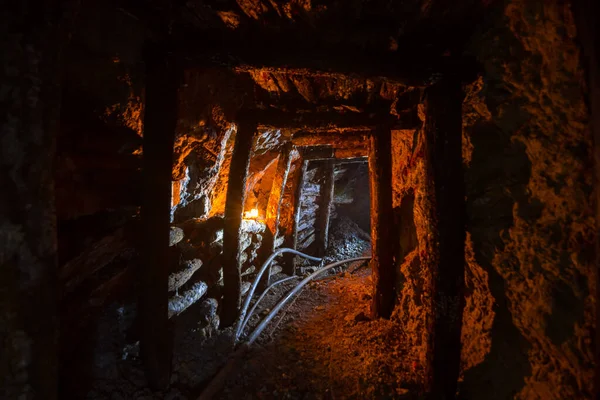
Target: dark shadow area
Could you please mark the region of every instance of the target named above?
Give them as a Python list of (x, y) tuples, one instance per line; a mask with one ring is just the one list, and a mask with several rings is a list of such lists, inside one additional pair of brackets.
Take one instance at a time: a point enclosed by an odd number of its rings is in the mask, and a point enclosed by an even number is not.
[(394, 210), (397, 217), (397, 225), (396, 223), (397, 236), (400, 240), (400, 246), (397, 260), (401, 263), (407, 255), (417, 248), (418, 244), (417, 234), (414, 217), (414, 207), (415, 199), (414, 192), (411, 188), (404, 196), (401, 201), (400, 207)]
[(344, 216), (353, 220), (364, 232), (370, 232), (370, 190), (368, 166), (366, 162), (365, 163), (349, 164), (340, 163), (336, 170), (336, 177), (334, 193), (335, 217), (340, 217)]
[[(526, 377), (532, 373), (528, 358), (529, 344), (514, 324), (506, 294), (505, 280), (493, 266), (494, 256), (505, 248), (501, 235), (513, 225), (513, 207), (516, 201), (528, 203), (526, 186), (530, 178), (531, 164), (521, 143), (514, 142), (494, 125), (489, 123), (481, 123), (473, 128), (472, 141), (474, 148), (471, 163), (472, 167), (466, 170), (467, 193), (468, 229), (472, 236), (477, 263), (488, 273), (490, 290), (495, 300), (494, 310), (495, 314), (491, 332), (491, 350), (482, 363), (465, 372), (463, 381), (459, 387), (460, 399), (483, 399), (498, 400), (512, 398), (524, 387)], [(505, 267), (517, 271), (519, 267), (519, 260), (513, 256)], [(478, 199), (485, 195), (494, 197), (493, 204)], [(503, 190), (504, 186), (510, 188), (508, 191)]]

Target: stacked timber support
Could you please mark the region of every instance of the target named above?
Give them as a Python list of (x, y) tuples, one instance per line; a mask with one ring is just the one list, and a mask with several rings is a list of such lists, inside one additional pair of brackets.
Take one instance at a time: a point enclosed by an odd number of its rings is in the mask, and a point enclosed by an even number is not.
[(430, 338), (429, 393), (432, 399), (453, 399), (456, 392), (460, 366), (462, 312), (464, 307), (465, 225), (464, 183), (462, 168), (462, 108), (463, 92), (459, 82), (442, 82), (427, 89), (425, 105), (426, 118), (424, 128), (426, 147), (426, 162), (428, 167), (429, 189), (432, 202), (431, 218), (432, 224), (430, 231), (433, 236), (432, 262), (433, 304)]
[(369, 162), (371, 207), (371, 222), (372, 258), (371, 262), (373, 285), (373, 300), (371, 312), (373, 318), (389, 318), (393, 310), (395, 298), (395, 275), (393, 242), (390, 238), (393, 231), (392, 177), (391, 129), (385, 125), (381, 125), (370, 135)]
[(221, 321), (222, 328), (232, 325), (238, 316), (241, 300), (241, 263), (240, 232), (244, 209), (246, 182), (252, 149), (253, 139), (257, 125), (251, 118), (245, 118), (239, 121), (230, 167), (224, 218), (223, 251), (223, 278), (224, 286), (223, 309)]
[(180, 72), (174, 60), (161, 51), (153, 51), (146, 55), (147, 77), (143, 145), (143, 198), (141, 212), (143, 232), (142, 262), (140, 269), (141, 286), (139, 307), (141, 326), (141, 337), (140, 346), (148, 381), (155, 389), (164, 389), (170, 384), (172, 353), (172, 337), (168, 317), (168, 283), (170, 259), (169, 245), (173, 149), (175, 132), (178, 114), (178, 89), (180, 81)]
[(328, 244), (329, 223), (331, 212), (331, 208), (333, 200), (334, 180), (334, 164), (333, 160), (325, 160), (321, 165), (323, 181), (320, 191), (320, 205), (316, 223), (316, 230), (317, 234), (316, 241), (316, 252), (318, 257), (324, 257)]

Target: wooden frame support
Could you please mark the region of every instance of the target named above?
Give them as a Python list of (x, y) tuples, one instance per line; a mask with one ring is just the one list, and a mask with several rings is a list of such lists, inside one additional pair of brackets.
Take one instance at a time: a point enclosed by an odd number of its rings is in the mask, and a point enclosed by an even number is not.
[(432, 259), (433, 305), (430, 337), (429, 394), (431, 399), (455, 399), (460, 367), (462, 316), (464, 305), (465, 241), (465, 193), (462, 166), (462, 108), (463, 94), (460, 82), (440, 82), (426, 90), (425, 110), (426, 118), (424, 129), (426, 148), (426, 161), (428, 168), (429, 188), (433, 202), (431, 229), (434, 248), (430, 255)]
[(300, 147), (305, 146), (317, 147), (320, 146), (328, 146), (333, 147), (333, 154), (329, 157), (321, 157), (324, 158), (334, 158), (338, 159), (364, 157), (368, 157), (368, 144), (369, 142), (368, 135), (351, 133), (341, 134), (336, 134), (330, 133), (318, 134), (312, 133), (308, 134), (304, 133), (295, 135), (292, 140), (293, 144)]
[(245, 189), (252, 149), (254, 135), (257, 129), (256, 121), (248, 118), (244, 118), (238, 122), (238, 129), (236, 134), (230, 167), (224, 218), (223, 253), (223, 274), (224, 288), (223, 309), (221, 317), (221, 327), (227, 327), (233, 324), (238, 316), (241, 300), (241, 265), (240, 232), (246, 193)]
[(305, 146), (299, 148), (302, 154), (303, 160), (310, 161), (330, 159), (334, 157), (335, 153), (334, 148), (328, 145), (323, 145), (321, 146)]
[[(296, 182), (294, 183), (292, 228), (290, 237), (286, 241), (286, 247), (297, 249), (298, 241), (298, 225), (300, 216), (301, 200), (301, 195), (308, 167), (308, 160), (305, 160), (301, 152), (301, 158), (300, 162), (301, 167), (296, 177)], [(284, 259), (283, 272), (289, 275), (293, 274), (295, 270), (295, 256), (288, 253), (284, 255)]]
[(364, 134), (357, 134), (345, 133), (347, 134), (323, 133), (319, 134), (302, 132), (293, 136), (292, 141), (295, 146), (322, 146), (329, 145), (336, 148), (341, 147), (345, 148), (354, 147), (362, 147), (366, 150), (368, 142), (368, 135)]
[[(402, 44), (398, 50), (392, 53), (387, 51), (366, 51), (350, 43), (339, 43), (334, 46), (329, 46), (311, 30), (299, 34), (296, 25), (275, 30), (253, 29), (242, 29), (243, 37), (238, 31), (208, 30), (200, 37), (180, 42), (181, 52), (191, 57), (188, 66), (192, 68), (205, 67), (210, 64), (226, 65), (238, 72), (254, 72), (258, 70), (274, 73), (303, 76), (332, 77), (349, 74), (365, 78), (382, 77), (389, 81), (409, 86), (428, 86), (436, 82), (442, 76), (467, 76), (471, 78), (475, 73), (474, 63), (429, 52), (426, 48), (412, 40)], [(406, 63), (406, 54), (413, 54), (416, 62)], [(281, 49), (276, 53), (270, 49)]]
[(181, 71), (173, 59), (169, 58), (164, 52), (154, 50), (146, 54), (147, 78), (143, 144), (143, 198), (141, 211), (143, 246), (141, 250), (143, 263), (140, 272), (141, 286), (139, 307), (141, 327), (141, 335), (140, 346), (148, 380), (151, 386), (157, 390), (164, 389), (170, 384), (172, 357), (172, 337), (168, 317), (168, 304), (169, 246), (172, 174), (174, 138), (178, 115), (178, 91)]
[(331, 208), (333, 199), (334, 183), (334, 164), (333, 160), (327, 160), (321, 163), (322, 173), (324, 180), (321, 189), (320, 198), (321, 196), (321, 204), (318, 213), (316, 223), (316, 230), (317, 234), (316, 238), (317, 256), (322, 257), (324, 256), (328, 246), (328, 242), (329, 224), (331, 212)]
[(5, 67), (0, 74), (3, 89), (0, 93), (0, 128), (2, 132), (2, 151), (0, 155), (0, 178), (2, 194), (0, 198), (0, 317), (0, 375), (0, 399), (58, 399), (59, 365), (58, 355), (59, 323), (58, 303), (59, 287), (57, 276), (57, 244), (54, 166), (59, 125), (64, 53), (70, 31), (79, 7), (77, 2), (50, 2), (46, 8), (34, 3), (20, 3), (18, 7), (3, 7), (2, 25), (10, 28), (12, 34), (3, 35), (2, 59)]
[(353, 160), (359, 158), (365, 158), (365, 162), (368, 155), (368, 145), (363, 147), (339, 148), (334, 150), (334, 158), (338, 160), (342, 160), (347, 159)]
[(337, 165), (354, 164), (358, 163), (360, 164), (364, 163), (368, 163), (368, 156), (363, 156), (365, 157), (357, 157), (341, 159), (337, 159), (337, 157), (334, 161), (334, 163), (337, 167)]
[[(293, 146), (289, 143), (283, 147), (280, 153), (276, 171), (273, 181), (267, 205), (266, 214), (266, 222), (267, 228), (263, 237), (263, 241), (260, 252), (261, 253), (259, 266), (271, 255), (274, 250), (274, 242), (278, 233), (281, 210), (281, 204), (291, 165), (291, 155)], [(261, 283), (261, 289), (265, 288), (269, 285), (271, 268), (269, 266), (269, 270), (263, 276)]]
[(347, 112), (343, 113), (333, 112), (319, 112), (303, 110), (299, 112), (288, 112), (272, 108), (264, 110), (247, 110), (243, 113), (251, 115), (258, 121), (260, 121), (259, 127), (272, 127), (280, 129), (284, 128), (293, 129), (304, 129), (309, 130), (319, 128), (327, 128), (346, 129), (360, 131), (369, 131), (380, 122), (387, 121), (391, 123), (400, 123), (395, 116), (391, 115), (388, 110), (384, 109), (377, 113), (366, 113)]
[(391, 130), (382, 124), (370, 137), (369, 159), (371, 209), (371, 216), (372, 258), (371, 262), (373, 283), (373, 300), (371, 312), (373, 318), (389, 318), (393, 310), (395, 298), (395, 272), (393, 243), (390, 239), (393, 231), (392, 180), (392, 165)]

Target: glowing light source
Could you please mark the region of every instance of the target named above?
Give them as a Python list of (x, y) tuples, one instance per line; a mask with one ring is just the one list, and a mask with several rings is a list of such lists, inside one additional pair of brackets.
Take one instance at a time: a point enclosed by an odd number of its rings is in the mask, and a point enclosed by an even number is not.
[(245, 212), (244, 217), (244, 218), (249, 219), (257, 219), (259, 215), (258, 210), (259, 209), (253, 208), (252, 210), (248, 211)]

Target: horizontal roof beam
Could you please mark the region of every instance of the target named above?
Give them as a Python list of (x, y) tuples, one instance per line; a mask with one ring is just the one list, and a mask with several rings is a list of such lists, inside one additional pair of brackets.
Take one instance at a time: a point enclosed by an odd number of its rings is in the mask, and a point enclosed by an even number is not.
[(320, 77), (326, 77), (338, 75), (349, 75), (360, 78), (383, 78), (389, 81), (412, 87), (425, 87), (435, 83), (443, 77), (452, 76), (469, 80), (475, 75), (475, 63), (454, 57), (432, 54), (429, 48), (411, 43), (405, 49), (399, 48), (395, 51), (384, 49), (366, 49), (350, 42), (330, 44), (323, 41), (322, 37), (313, 32), (301, 32), (292, 27), (288, 30), (272, 32), (261, 29), (251, 29), (240, 31), (219, 30), (207, 32), (195, 38), (189, 38), (183, 43), (178, 43), (179, 51), (186, 56), (186, 67), (193, 68), (215, 65), (226, 67), (239, 72), (253, 72), (257, 70)]
[(361, 157), (343, 158), (336, 158), (335, 162), (335, 165), (342, 165), (349, 164), (364, 163), (368, 162), (368, 156), (366, 155)]
[(363, 113), (347, 112), (343, 113), (329, 112), (316, 112), (312, 111), (302, 112), (287, 112), (272, 108), (264, 110), (257, 109), (244, 111), (243, 114), (248, 116), (259, 123), (260, 128), (261, 127), (300, 129), (323, 128), (329, 128), (367, 130), (380, 123), (395, 119), (392, 115), (388, 114)]
[(308, 161), (316, 160), (329, 159), (334, 158), (335, 152), (332, 146), (306, 146), (299, 148), (301, 156), (302, 156), (303, 160)]
[(296, 136), (292, 137), (292, 143), (296, 146), (308, 146), (331, 145), (335, 147), (354, 147), (363, 145), (368, 146), (368, 135), (364, 134), (333, 134), (315, 134)]
[(368, 156), (368, 146), (364, 146), (359, 148), (358, 147), (346, 148), (335, 149), (335, 153), (334, 156), (337, 160), (354, 159), (362, 158), (366, 159)]
[(288, 112), (273, 108), (263, 110), (259, 109), (250, 109), (241, 111), (238, 115), (239, 118), (248, 118), (257, 121), (259, 128), (266, 129), (294, 129), (310, 131), (322, 130), (329, 131), (342, 130), (371, 132), (379, 125), (384, 124), (388, 125), (395, 129), (415, 129), (420, 126), (421, 122), (416, 114), (416, 109), (395, 116), (388, 113), (382, 113), (366, 112), (362, 113), (348, 112), (316, 112), (312, 111), (300, 112)]
[(346, 148), (334, 148), (330, 146), (308, 146), (304, 147), (299, 147), (303, 159), (307, 161), (330, 160), (334, 160), (342, 162), (345, 160), (350, 160), (354, 161), (363, 160), (368, 156), (368, 148), (358, 148), (354, 147)]

